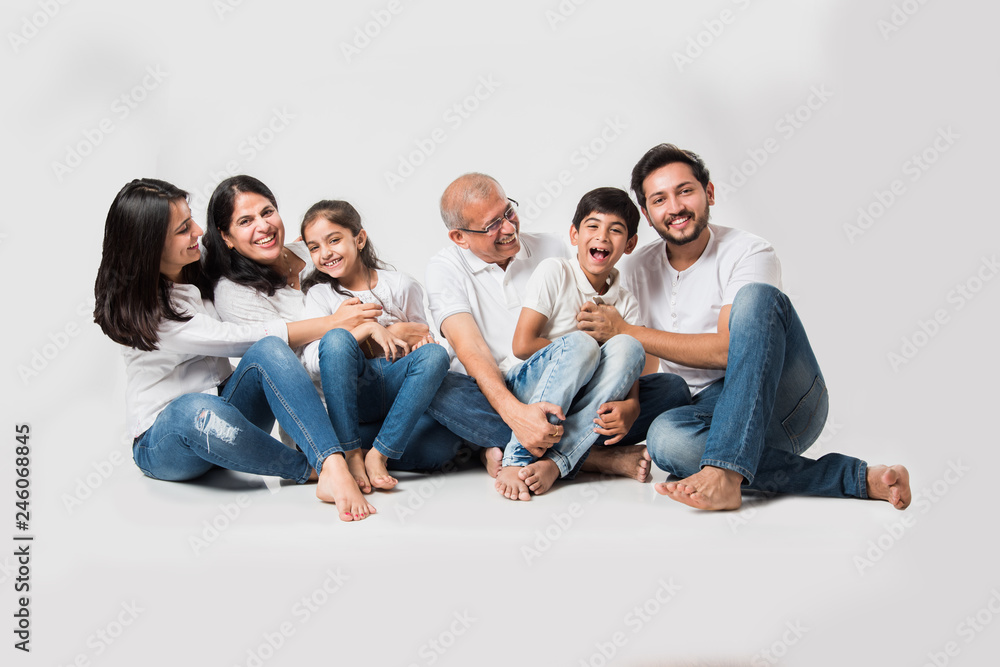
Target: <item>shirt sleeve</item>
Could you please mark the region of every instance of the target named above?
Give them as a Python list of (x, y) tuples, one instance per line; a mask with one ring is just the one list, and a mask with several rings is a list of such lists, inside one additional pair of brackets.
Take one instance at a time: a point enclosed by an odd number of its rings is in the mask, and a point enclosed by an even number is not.
[(281, 318), (274, 304), (264, 295), (252, 287), (238, 284), (228, 280), (220, 280), (216, 286), (214, 302), (217, 311), (221, 319), (226, 322), (247, 323), (263, 323)]
[(439, 335), (441, 331), (441, 326), (448, 317), (460, 313), (473, 313), (469, 295), (473, 290), (467, 279), (460, 271), (445, 258), (437, 256), (430, 260), (425, 273), (426, 283), (432, 320)]
[(631, 292), (623, 290), (622, 295), (618, 305), (618, 309), (624, 320), (629, 324), (642, 326), (643, 324), (640, 312), (639, 303), (637, 299)]
[(424, 290), (418, 281), (406, 274), (400, 273), (400, 285), (397, 294), (393, 295), (403, 315), (403, 321), (423, 324), (427, 324), (424, 303)]
[(191, 319), (185, 322), (163, 320), (160, 325), (158, 345), (160, 349), (178, 353), (217, 357), (238, 357), (243, 355), (253, 343), (267, 336), (277, 336), (287, 343), (287, 327), (284, 321), (279, 319), (263, 323), (239, 324), (231, 322), (223, 322), (207, 314), (194, 312)]
[(556, 301), (560, 294), (564, 293), (564, 264), (554, 257), (541, 261), (532, 274), (527, 283), (522, 301), (522, 307), (530, 308), (550, 319), (556, 307)]
[(751, 246), (736, 263), (733, 267), (723, 293), (723, 306), (732, 304), (739, 289), (748, 284), (756, 282), (769, 284), (780, 289), (781, 285), (781, 276), (780, 263), (772, 246), (765, 242), (759, 242)]

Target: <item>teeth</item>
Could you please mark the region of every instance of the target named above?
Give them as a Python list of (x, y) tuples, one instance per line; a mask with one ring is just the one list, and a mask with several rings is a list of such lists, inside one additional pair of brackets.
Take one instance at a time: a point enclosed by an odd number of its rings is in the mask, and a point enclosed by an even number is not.
[(263, 245), (269, 243), (274, 239), (275, 235), (273, 234), (263, 239), (256, 241), (255, 244), (259, 245)]

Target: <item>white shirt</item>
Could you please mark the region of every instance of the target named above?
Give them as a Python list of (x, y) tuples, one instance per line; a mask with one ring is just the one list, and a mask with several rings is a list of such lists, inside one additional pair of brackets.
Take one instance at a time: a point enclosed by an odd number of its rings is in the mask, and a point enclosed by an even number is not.
[[(671, 266), (667, 257), (665, 241), (659, 240), (642, 247), (621, 262), (622, 284), (638, 298), (643, 325), (657, 330), (687, 334), (714, 333), (718, 331), (718, 320), (721, 308), (732, 303), (739, 289), (752, 282), (766, 283), (781, 289), (780, 264), (772, 246), (762, 238), (741, 230), (709, 224), (707, 232), (710, 236), (707, 246), (696, 262), (684, 271), (678, 271)], [(726, 374), (724, 370), (697, 369), (661, 359), (660, 371), (682, 375), (694, 395)]]
[[(607, 291), (602, 295), (598, 294), (581, 268), (578, 259), (548, 258), (541, 262), (529, 280), (522, 303), (524, 308), (529, 308), (547, 317), (547, 321), (541, 332), (542, 337), (552, 340), (578, 330), (576, 317), (584, 303), (598, 301), (614, 306), (629, 324), (641, 324), (637, 298), (622, 287), (618, 269), (612, 269), (607, 281)], [(521, 361), (511, 354), (501, 365), (501, 370), (505, 372)]]
[(170, 402), (184, 394), (202, 392), (214, 393), (215, 388), (232, 373), (232, 367), (227, 357), (243, 355), (256, 341), (272, 334), (287, 342), (287, 328), (283, 320), (277, 319), (264, 323), (240, 325), (220, 321), (212, 302), (203, 302), (198, 287), (176, 284), (171, 287), (171, 303), (178, 313), (193, 316), (186, 322), (163, 320), (159, 325), (158, 350), (146, 351), (122, 346), (127, 378), (126, 399), (126, 426), (134, 437), (138, 437), (152, 425), (159, 414)]
[[(522, 304), (521, 296), (524, 292), (529, 278), (540, 262), (548, 257), (570, 257), (569, 246), (564, 240), (552, 234), (538, 234), (520, 233), (519, 238), (521, 247), (517, 255), (513, 257), (505, 270), (495, 264), (484, 262), (470, 251), (451, 244), (430, 259), (426, 271), (426, 282), (432, 319), (438, 332), (446, 319), (454, 314), (467, 313), (472, 315), (496, 362), (500, 364), (510, 356), (514, 331)], [(452, 352), (452, 370), (466, 374), (465, 368)]]
[[(331, 285), (323, 283), (312, 286), (305, 297), (304, 318), (313, 318), (329, 315), (336, 311), (343, 301), (355, 297), (363, 303), (381, 303), (384, 312), (377, 320), (384, 328), (398, 322), (411, 322), (427, 324), (424, 308), (424, 292), (420, 284), (407, 274), (390, 270), (376, 270), (377, 280), (373, 289), (354, 292), (349, 297), (336, 292)], [(305, 346), (302, 357), (307, 370), (314, 376), (319, 376), (319, 340)]]
[[(290, 323), (304, 319), (304, 301), (302, 292), (287, 285), (275, 291), (274, 295), (270, 296), (250, 286), (236, 283), (226, 278), (221, 278), (216, 285), (214, 295), (214, 304), (219, 316), (223, 321), (242, 323), (264, 322), (280, 319)], [(294, 242), (285, 247), (306, 263), (299, 275), (300, 284), (314, 268), (307, 248), (304, 242)]]

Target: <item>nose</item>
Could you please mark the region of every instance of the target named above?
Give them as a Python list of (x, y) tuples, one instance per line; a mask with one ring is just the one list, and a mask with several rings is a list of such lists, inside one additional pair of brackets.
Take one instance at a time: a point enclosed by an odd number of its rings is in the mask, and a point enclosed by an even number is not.
[(671, 195), (666, 197), (664, 210), (669, 214), (672, 215), (676, 214), (682, 211), (684, 207), (680, 203), (679, 199)]
[[(514, 221), (505, 217), (502, 220), (501, 226), (499, 230), (498, 236), (503, 236), (518, 231)], [(514, 220), (517, 220), (517, 216), (516, 211), (512, 216)]]
[(204, 233), (204, 232), (192, 219), (192, 224), (191, 229), (192, 237), (195, 238), (201, 237)]

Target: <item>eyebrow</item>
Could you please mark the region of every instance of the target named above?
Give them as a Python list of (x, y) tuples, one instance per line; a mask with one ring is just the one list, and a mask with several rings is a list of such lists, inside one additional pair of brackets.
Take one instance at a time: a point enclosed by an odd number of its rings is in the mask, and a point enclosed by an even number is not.
[(684, 181), (674, 186), (666, 188), (647, 194), (647, 200), (650, 198), (663, 193), (672, 189), (673, 190), (681, 189), (681, 188), (694, 185), (694, 181)]

